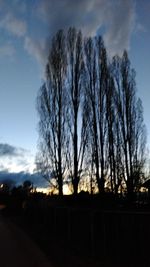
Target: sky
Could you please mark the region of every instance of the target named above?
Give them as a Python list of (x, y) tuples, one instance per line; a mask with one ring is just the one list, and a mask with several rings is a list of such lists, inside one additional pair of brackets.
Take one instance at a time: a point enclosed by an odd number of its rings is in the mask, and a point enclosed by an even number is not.
[(147, 129), (148, 143), (150, 146), (150, 122), (149, 118), (150, 110), (150, 48), (150, 0), (78, 0), (74, 1), (68, 0), (0, 0), (0, 177), (16, 177), (17, 182), (28, 177), (36, 180), (35, 166), (34, 162), (37, 148), (38, 136), (38, 115), (36, 109), (36, 97), (39, 89), (43, 82), (44, 76), (45, 66), (48, 55), (50, 40), (56, 31), (61, 28), (66, 29), (71, 26), (81, 29), (85, 36), (93, 36), (98, 33), (102, 35), (110, 57), (116, 54), (121, 55), (124, 49), (128, 51), (131, 64), (135, 69), (137, 74), (136, 78), (138, 95), (142, 99), (144, 110), (144, 118)]

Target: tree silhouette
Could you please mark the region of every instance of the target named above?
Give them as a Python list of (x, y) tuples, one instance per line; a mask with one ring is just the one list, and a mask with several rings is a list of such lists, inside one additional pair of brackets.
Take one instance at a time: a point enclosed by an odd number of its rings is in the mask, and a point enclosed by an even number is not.
[(128, 194), (131, 196), (140, 178), (144, 163), (144, 155), (146, 139), (145, 131), (145, 127), (143, 123), (143, 112), (141, 100), (137, 99), (136, 92), (135, 76), (135, 72), (130, 66), (130, 62), (128, 58), (127, 52), (125, 51), (122, 58), (116, 57), (113, 60), (113, 69), (115, 89), (115, 100), (117, 112), (117, 118), (119, 127), (118, 129), (120, 133), (119, 134), (120, 148), (122, 160), (122, 168), (124, 179), (126, 183), (127, 189)]
[(93, 155), (92, 158), (93, 158), (96, 176), (99, 192), (104, 192), (104, 186), (107, 173), (108, 169), (108, 132), (106, 112), (107, 105), (106, 101), (107, 99), (108, 77), (108, 71), (106, 50), (103, 41), (101, 37), (98, 37), (94, 39), (90, 38), (85, 41), (85, 55), (86, 77), (86, 83), (88, 95), (88, 100), (90, 112), (89, 117), (90, 122), (90, 126), (89, 130), (90, 132), (89, 137), (90, 137), (89, 141), (92, 147), (91, 151)]
[(46, 81), (40, 89), (37, 101), (37, 106), (40, 118), (39, 129), (41, 141), (40, 146), (38, 158), (38, 167), (42, 172), (43, 176), (48, 180), (52, 182), (55, 180), (53, 184), (58, 185), (59, 194), (62, 195), (63, 193), (63, 181), (64, 175), (66, 168), (66, 154), (67, 140), (66, 121), (67, 115), (66, 94), (65, 90), (66, 86), (65, 82), (66, 82), (65, 78), (67, 65), (66, 61), (65, 42), (65, 38), (64, 34), (61, 29), (54, 37), (52, 41), (48, 61), (46, 68)]
[(37, 106), (40, 118), (39, 127), (40, 143), (38, 157), (38, 168), (46, 179), (59, 189), (59, 194), (63, 195), (63, 183), (67, 181), (72, 186), (75, 196), (78, 192), (79, 182), (81, 190), (85, 183), (91, 183), (86, 187), (93, 192), (93, 188), (97, 187), (99, 192), (104, 192), (106, 185), (113, 193), (117, 194), (119, 189), (123, 188), (127, 190), (128, 194), (131, 196), (138, 186), (144, 169), (146, 136), (143, 118), (143, 113), (142, 102), (137, 97), (135, 78), (135, 72), (132, 68), (126, 51), (124, 52), (122, 57), (116, 56), (108, 61), (107, 52), (102, 37), (98, 36), (94, 38), (83, 38), (82, 33), (74, 28), (70, 28), (65, 34), (62, 30), (58, 31), (51, 41), (50, 51), (46, 68), (46, 80), (39, 92), (37, 100)]
[(87, 113), (86, 96), (83, 90), (84, 86), (84, 74), (85, 76), (83, 53), (83, 44), (82, 35), (80, 31), (78, 31), (74, 28), (69, 28), (67, 36), (67, 46), (68, 54), (67, 52), (68, 60), (68, 78), (67, 76), (68, 84), (69, 111), (68, 127), (70, 134), (70, 149), (71, 153), (67, 153), (71, 156), (68, 158), (70, 175), (72, 178), (72, 183), (75, 196), (78, 191), (78, 187), (80, 176), (82, 172), (84, 157), (85, 149), (87, 138)]

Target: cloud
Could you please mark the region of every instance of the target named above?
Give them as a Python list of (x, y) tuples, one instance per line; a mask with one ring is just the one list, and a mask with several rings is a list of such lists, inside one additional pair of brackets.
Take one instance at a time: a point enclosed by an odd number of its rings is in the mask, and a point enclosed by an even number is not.
[(130, 43), (131, 35), (133, 31), (135, 22), (135, 4), (134, 0), (92, 0), (78, 0), (74, 1), (66, 0), (59, 0), (55, 1), (49, 0), (44, 0), (40, 2), (38, 8), (38, 12), (39, 16), (44, 22), (48, 24), (49, 28), (50, 34), (54, 34), (59, 28), (67, 28), (70, 26), (74, 26), (82, 29), (84, 35), (95, 35), (99, 29), (104, 30), (104, 38), (105, 42), (110, 54), (113, 55), (117, 53), (121, 53), (125, 49), (130, 49)]
[(46, 61), (47, 59), (48, 51), (47, 44), (46, 40), (34, 40), (33, 38), (27, 37), (25, 39), (24, 46), (25, 50), (32, 56), (34, 56), (38, 63), (45, 66)]
[[(20, 0), (12, 0), (10, 6), (8, 1), (1, 1), (5, 7), (5, 11), (3, 15), (1, 12), (2, 19), (0, 21), (0, 28), (17, 37), (22, 37), (24, 44), (24, 48), (28, 53), (30, 55), (34, 57), (41, 66), (45, 65), (48, 55), (49, 38), (48, 40), (47, 37), (51, 37), (59, 28), (67, 29), (71, 26), (75, 26), (76, 28), (81, 29), (84, 35), (89, 36), (87, 35), (93, 36), (97, 34), (97, 32), (103, 33), (104, 40), (109, 53), (112, 57), (115, 53), (121, 54), (124, 49), (129, 50), (131, 37), (135, 27), (136, 17), (136, 9), (135, 0), (78, 0), (74, 1), (66, 0), (48, 0), (36, 1), (33, 3), (25, 3)], [(2, 52), (0, 53), (5, 55), (14, 53), (14, 50), (10, 47), (2, 48)], [(25, 21), (26, 16), (22, 19), (22, 14), (26, 15), (28, 11), (28, 17), (31, 17), (31, 20)], [(39, 31), (35, 31), (35, 23), (39, 27)], [(41, 29), (44, 29), (48, 32), (43, 33)], [(34, 5), (34, 13), (32, 8)], [(30, 29), (30, 32), (27, 30)]]
[(15, 53), (16, 52), (14, 47), (12, 46), (14, 45), (8, 44), (4, 44), (6, 45), (1, 45), (0, 48), (0, 57), (3, 57), (8, 56), (9, 57), (13, 57)]
[(3, 170), (4, 171), (0, 171), (0, 182), (11, 181), (12, 181), (12, 184), (18, 186), (22, 184), (23, 184), (24, 181), (29, 180), (32, 182), (35, 187), (47, 187), (48, 185), (48, 183), (43, 177), (36, 173), (32, 174), (31, 174), (27, 172), (21, 172), (17, 173), (13, 172), (10, 172)]
[(74, 26), (78, 28), (82, 28), (83, 32), (87, 35), (87, 34), (91, 35), (95, 34), (96, 30), (102, 25), (103, 19), (103, 14), (107, 8), (107, 2), (104, 0), (92, 0), (94, 1), (86, 0), (79, 0), (73, 1), (67, 0), (63, 0), (51, 1), (45, 0), (41, 2), (40, 3), (38, 7), (38, 13), (41, 19), (47, 23), (49, 24), (49, 29), (52, 34), (60, 28), (67, 28), (71, 26)]
[[(24, 48), (28, 53), (30, 55), (34, 57), (41, 66), (45, 65), (48, 55), (49, 38), (48, 40), (47, 37), (51, 37), (59, 28), (67, 29), (71, 26), (75, 26), (76, 28), (81, 29), (84, 35), (89, 36), (93, 36), (97, 34), (97, 32), (103, 33), (104, 40), (109, 53), (112, 57), (115, 53), (121, 54), (124, 49), (129, 50), (131, 37), (134, 30), (136, 18), (136, 9), (135, 0), (78, 0), (74, 1), (66, 0), (44, 0), (31, 3), (25, 3), (19, 0), (13, 0), (10, 6), (6, 0), (5, 5), (5, 10), (4, 14), (1, 13), (2, 18), (0, 21), (0, 28), (17, 37), (22, 37), (24, 44)], [(11, 51), (11, 47), (7, 47), (3, 52), (4, 54), (13, 53), (13, 48)], [(28, 11), (28, 17), (32, 16), (31, 20), (22, 19), (21, 15), (27, 13)], [(47, 35), (48, 36), (42, 37), (43, 35), (42, 29), (47, 29)], [(39, 28), (39, 32), (35, 31), (34, 27), (34, 22)], [(31, 10), (34, 5), (34, 12)], [(26, 29), (30, 27), (30, 32)], [(38, 26), (42, 24), (41, 28)], [(2, 1), (2, 2), (4, 6), (4, 1)]]
[(11, 13), (7, 13), (0, 22), (0, 28), (1, 28), (18, 37), (22, 37), (25, 36), (27, 29), (27, 27), (26, 22), (21, 19), (18, 18)]
[(13, 156), (17, 157), (19, 156), (23, 156), (23, 155), (25, 152), (25, 150), (21, 148), (18, 148), (14, 146), (10, 145), (6, 143), (0, 143), (0, 157), (9, 156), (9, 157)]
[(104, 36), (105, 43), (108, 49), (108, 52), (112, 55), (116, 54), (121, 54), (124, 49), (129, 50), (130, 48), (130, 41), (133, 30), (134, 31), (136, 15), (135, 14), (135, 6), (133, 1), (132, 0), (128, 0), (124, 1), (123, 0), (119, 1), (114, 1), (115, 5), (111, 3), (110, 7), (112, 7), (106, 12), (108, 12), (106, 18), (107, 18), (106, 25), (107, 30)]
[(5, 170), (12, 172), (18, 173), (22, 171), (27, 172), (33, 173), (35, 168), (35, 164), (34, 162), (35, 160), (33, 155), (28, 150), (18, 147), (16, 147), (6, 143), (0, 143), (0, 171)]

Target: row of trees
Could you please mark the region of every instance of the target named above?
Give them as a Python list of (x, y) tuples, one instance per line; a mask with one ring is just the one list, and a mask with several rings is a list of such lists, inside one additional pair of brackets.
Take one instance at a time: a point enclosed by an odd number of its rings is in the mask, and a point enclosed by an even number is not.
[(39, 91), (37, 99), (37, 107), (39, 115), (39, 151), (37, 157), (37, 168), (48, 181), (54, 186), (58, 186), (59, 194), (63, 195), (63, 184), (68, 183), (76, 195), (80, 186), (86, 183), (87, 188), (92, 191), (97, 190), (104, 193), (105, 187), (109, 188), (112, 192), (117, 193), (119, 189), (124, 188), (130, 195), (138, 187), (143, 171), (145, 160), (145, 149), (146, 139), (145, 128), (143, 120), (143, 110), (141, 101), (136, 95), (135, 72), (131, 67), (127, 52), (124, 52), (122, 57), (116, 56), (110, 61), (107, 56), (107, 52), (103, 40), (100, 36), (85, 38), (82, 37), (82, 33), (74, 28), (70, 28), (65, 34), (63, 30), (58, 31), (51, 41), (50, 51), (46, 68), (46, 80)]

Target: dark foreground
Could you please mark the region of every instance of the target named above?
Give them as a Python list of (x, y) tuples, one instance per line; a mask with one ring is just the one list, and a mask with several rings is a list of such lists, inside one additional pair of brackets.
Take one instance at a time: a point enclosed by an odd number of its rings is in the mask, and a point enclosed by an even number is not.
[[(54, 198), (48, 198), (36, 195), (31, 197), (19, 206), (19, 202), (17, 198), (17, 206), (12, 202), (3, 212), (6, 218), (22, 229), (34, 240), (49, 259), (53, 266), (60, 267), (131, 267), (138, 266), (146, 267), (150, 266), (149, 248), (150, 238), (150, 209), (149, 205), (143, 205), (135, 203), (122, 202), (111, 199), (94, 199), (93, 201), (88, 197), (74, 199), (53, 197)], [(23, 250), (28, 252), (28, 248), (23, 246)], [(44, 267), (43, 263), (38, 266)], [(29, 265), (19, 265), (22, 266), (31, 266)], [(19, 256), (21, 261), (22, 256)]]
[(4, 220), (0, 215), (0, 266), (3, 267), (52, 267), (48, 260), (44, 254), (34, 242), (20, 229), (11, 223), (9, 223), (7, 219)]

